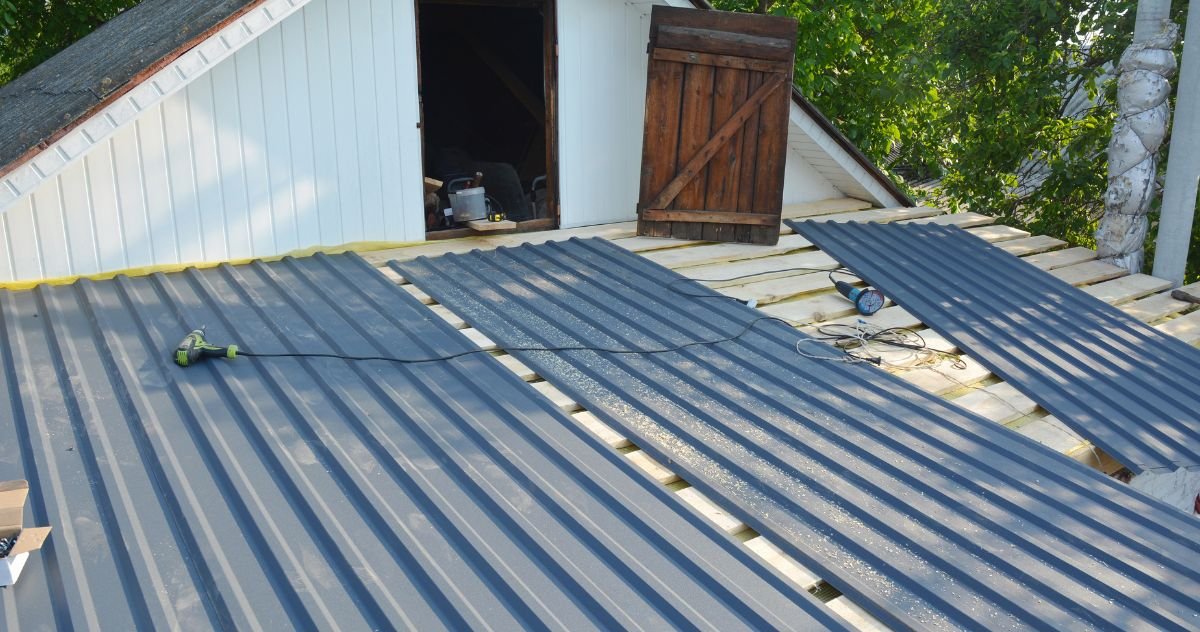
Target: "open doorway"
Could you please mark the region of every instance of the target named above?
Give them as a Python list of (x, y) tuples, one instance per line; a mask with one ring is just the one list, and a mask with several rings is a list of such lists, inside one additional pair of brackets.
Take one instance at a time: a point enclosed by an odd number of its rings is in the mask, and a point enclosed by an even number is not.
[(474, 204), (466, 214), (449, 214), (445, 210), (463, 199), (449, 194), (479, 183), (490, 215), (499, 210), (515, 225), (504, 223), (508, 230), (537, 230), (557, 227), (556, 138), (553, 0), (419, 0), (418, 10), (424, 175), (442, 183), (441, 188), (426, 198), (426, 225), (428, 238), (455, 237), (492, 227)]

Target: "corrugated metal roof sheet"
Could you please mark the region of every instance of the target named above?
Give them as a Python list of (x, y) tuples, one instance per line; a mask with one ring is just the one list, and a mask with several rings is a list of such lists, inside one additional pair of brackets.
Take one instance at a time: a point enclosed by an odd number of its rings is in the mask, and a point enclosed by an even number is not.
[(190, 328), (205, 324), (213, 341), (238, 342), (259, 352), (320, 352), (428, 357), (475, 348), (466, 339), (355, 256), (316, 257), (0, 293), (0, 479), (27, 478), (33, 484), (26, 523), (53, 524), (55, 531), (15, 587), (0, 591), (0, 627), (7, 629), (411, 629), (468, 628), (510, 629), (839, 627), (827, 609), (768, 569), (615, 452), (596, 442), (543, 397), (486, 354), (420, 365), (326, 359), (216, 360), (183, 370), (170, 363), (167, 353)]
[(887, 225), (854, 223), (791, 222), (792, 227), (999, 376), (1134, 471), (1200, 466), (1200, 351), (1161, 332), (961, 229), (930, 224)]
[[(1200, 620), (1200, 522), (873, 367), (804, 358), (794, 348), (808, 337), (779, 322), (767, 321), (737, 340), (661, 354), (615, 354), (590, 351), (514, 353), (541, 375), (738, 516), (890, 626), (933, 629), (1100, 628), (1115, 629), (1194, 629)], [(503, 347), (585, 345), (644, 349), (726, 337), (737, 333), (761, 314), (729, 299), (692, 299), (666, 288), (680, 276), (603, 240), (573, 240), (390, 264), (393, 268)], [(673, 286), (685, 292), (719, 296), (693, 281)], [(815, 343), (810, 352), (840, 356)]]

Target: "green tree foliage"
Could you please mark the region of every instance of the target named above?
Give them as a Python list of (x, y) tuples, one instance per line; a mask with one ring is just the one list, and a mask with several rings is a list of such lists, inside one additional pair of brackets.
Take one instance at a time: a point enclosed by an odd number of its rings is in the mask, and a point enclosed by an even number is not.
[[(1004, 223), (1063, 238), (1077, 245), (1093, 245), (1092, 233), (1102, 209), (1106, 178), (1106, 148), (1115, 115), (1111, 100), (1116, 87), (1108, 71), (1131, 41), (1136, 2), (1129, 0), (775, 0), (769, 12), (799, 19), (795, 84), (879, 165), (890, 165), (913, 180), (939, 179), (934, 195), (953, 209), (969, 208), (997, 216)], [(758, 0), (716, 0), (721, 9), (754, 12)], [(1064, 97), (1082, 91), (1094, 100), (1072, 111)], [(1175, 20), (1182, 24), (1186, 2), (1176, 1)]]
[(0, 86), (47, 59), (127, 8), (136, 5), (139, 0), (0, 0)]

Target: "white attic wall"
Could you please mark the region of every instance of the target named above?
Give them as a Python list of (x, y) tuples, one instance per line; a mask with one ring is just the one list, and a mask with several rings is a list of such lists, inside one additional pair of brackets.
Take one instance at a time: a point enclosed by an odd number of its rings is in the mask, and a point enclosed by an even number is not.
[(188, 86), (143, 109), (131, 123), (116, 128), (59, 171), (16, 200), (0, 217), (0, 280), (40, 279), (157, 264), (196, 262), (280, 254), (301, 247), (361, 241), (423, 240), (422, 201), (413, 3), (384, 0), (290, 0), (290, 6), (305, 5), (196, 78)]
[[(277, 254), (301, 247), (369, 240), (418, 240), (423, 238), (413, 3), (368, 0), (270, 0), (141, 85), (0, 183), (0, 280), (40, 279), (157, 264), (207, 261)], [(559, 0), (560, 168), (564, 228), (633, 219), (639, 179), (650, 3), (615, 0)], [(890, 207), (898, 203), (793, 103), (786, 165), (785, 204), (849, 195)]]
[[(654, 3), (692, 8), (687, 0), (664, 2), (627, 2), (620, 0), (559, 0), (560, 179), (564, 228), (635, 219), (639, 184), (650, 12)], [(791, 113), (783, 203), (790, 204), (849, 195), (884, 205), (897, 205), (870, 176), (793, 104)]]

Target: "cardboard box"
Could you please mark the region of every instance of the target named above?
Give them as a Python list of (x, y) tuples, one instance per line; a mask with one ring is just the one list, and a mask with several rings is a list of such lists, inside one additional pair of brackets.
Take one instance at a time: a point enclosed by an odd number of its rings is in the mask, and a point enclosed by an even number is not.
[(6, 556), (0, 559), (0, 587), (14, 584), (27, 562), (31, 552), (41, 548), (51, 530), (50, 526), (40, 527), (22, 528), (24, 507), (28, 494), (29, 483), (24, 480), (0, 482), (0, 538), (18, 537), (16, 542)]

